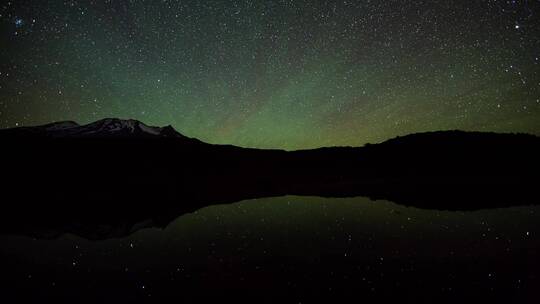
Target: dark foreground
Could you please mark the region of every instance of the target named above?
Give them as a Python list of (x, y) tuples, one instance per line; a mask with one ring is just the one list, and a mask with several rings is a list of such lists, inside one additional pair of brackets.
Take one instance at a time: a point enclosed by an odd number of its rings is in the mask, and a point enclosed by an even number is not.
[(68, 122), (39, 127), (0, 130), (1, 193), (0, 250), (0, 292), (12, 302), (50, 302), (87, 303), (178, 301), (192, 302), (213, 301), (310, 303), (315, 302), (370, 302), (453, 303), (458, 302), (537, 303), (540, 269), (540, 209), (537, 191), (540, 181), (540, 138), (528, 135), (460, 132), (456, 131), (415, 134), (360, 148), (343, 147), (300, 151), (262, 150), (208, 144), (181, 135), (172, 128), (150, 128), (138, 122), (110, 119), (83, 126)]
[(472, 210), (537, 204), (540, 181), (540, 138), (531, 135), (482, 133), (453, 131), (415, 134), (360, 148), (342, 147), (299, 151), (263, 150), (208, 144), (183, 136), (170, 127), (154, 128), (133, 120), (106, 119), (83, 127), (69, 121), (40, 127), (0, 130), (0, 159), (3, 220), (0, 224), (0, 232), (53, 236), (69, 232), (96, 239), (130, 234), (143, 222), (147, 226), (163, 227), (179, 216), (210, 205), (235, 202), (247, 199), (293, 195), (332, 197), (350, 197), (361, 196), (392, 201), (402, 205), (441, 210)]

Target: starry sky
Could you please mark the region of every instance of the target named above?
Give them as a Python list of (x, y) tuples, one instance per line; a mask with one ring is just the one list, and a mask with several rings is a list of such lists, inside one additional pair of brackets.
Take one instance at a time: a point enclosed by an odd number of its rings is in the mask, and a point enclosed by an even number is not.
[(383, 141), (394, 136), (423, 131), (455, 129), (540, 134), (540, 0), (496, 1), (402, 0), (314, 1), (292, 0), (195, 0), (189, 1), (155, 0), (33, 1), (19, 0), (0, 3), (0, 127), (5, 128), (68, 120), (86, 123), (107, 117), (134, 118), (151, 125), (171, 125), (183, 134), (212, 143), (223, 143), (249, 147), (294, 149), (336, 145), (358, 145)]

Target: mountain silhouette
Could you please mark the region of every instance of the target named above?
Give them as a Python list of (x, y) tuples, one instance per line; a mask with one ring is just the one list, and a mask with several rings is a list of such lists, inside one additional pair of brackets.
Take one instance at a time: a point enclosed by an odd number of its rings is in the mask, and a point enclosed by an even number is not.
[(469, 210), (538, 204), (540, 138), (532, 135), (453, 131), (444, 131), (413, 134), (362, 147), (336, 147), (294, 151), (253, 149), (226, 145), (214, 145), (184, 136), (171, 127), (152, 127), (135, 120), (105, 119), (85, 125), (67, 121), (32, 127), (24, 127), (0, 130), (2, 179), (1, 183), (3, 220), (0, 224), (0, 233), (20, 233), (49, 238), (68, 232), (95, 239), (127, 235), (143, 227), (163, 227), (182, 214), (210, 205), (236, 202), (241, 200), (274, 196), (293, 195), (332, 197), (366, 196), (375, 200), (382, 199), (420, 208), (451, 210)]
[(85, 125), (80, 126), (77, 122), (69, 121), (55, 122), (41, 126), (31, 127), (24, 127), (2, 130), (2, 137), (27, 137), (38, 138), (42, 137), (53, 138), (144, 138), (165, 138), (165, 137), (196, 141), (195, 139), (190, 139), (177, 132), (172, 126), (160, 127), (156, 127), (148, 126), (139, 121), (130, 119), (126, 120), (115, 118), (107, 118)]

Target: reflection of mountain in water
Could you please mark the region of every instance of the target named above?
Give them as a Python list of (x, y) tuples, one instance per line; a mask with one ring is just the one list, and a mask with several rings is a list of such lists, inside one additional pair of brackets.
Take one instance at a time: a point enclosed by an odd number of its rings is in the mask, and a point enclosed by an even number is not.
[(344, 147), (297, 151), (247, 149), (233, 146), (211, 145), (183, 136), (170, 127), (150, 127), (133, 120), (105, 119), (82, 127), (74, 122), (61, 122), (38, 127), (0, 130), (2, 170), (3, 216), (1, 231), (11, 233), (35, 233), (52, 236), (67, 231), (94, 238), (126, 235), (142, 227), (163, 226), (180, 215), (212, 204), (229, 203), (251, 198), (288, 195), (302, 195), (332, 197), (365, 196), (423, 208), (461, 210), (502, 207), (536, 203), (534, 189), (539, 185), (540, 160), (540, 138), (530, 135), (503, 134), (451, 131), (415, 134), (360, 148)]

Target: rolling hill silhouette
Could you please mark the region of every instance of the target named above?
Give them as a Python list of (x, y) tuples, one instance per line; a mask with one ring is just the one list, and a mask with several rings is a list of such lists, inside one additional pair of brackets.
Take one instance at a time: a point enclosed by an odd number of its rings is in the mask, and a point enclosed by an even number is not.
[(74, 122), (59, 122), (41, 126), (0, 130), (2, 178), (1, 182), (3, 219), (0, 225), (0, 232), (30, 234), (45, 237), (70, 232), (92, 239), (126, 235), (142, 227), (166, 225), (180, 215), (210, 205), (271, 196), (294, 195), (337, 197), (365, 196), (422, 208), (453, 210), (469, 210), (504, 207), (539, 203), (536, 190), (539, 185), (540, 159), (540, 138), (532, 135), (450, 131), (414, 134), (363, 147), (339, 147), (294, 151), (250, 149), (227, 145), (212, 145), (182, 135), (170, 127), (152, 127), (135, 120), (105, 119), (86, 125), (80, 125)]

